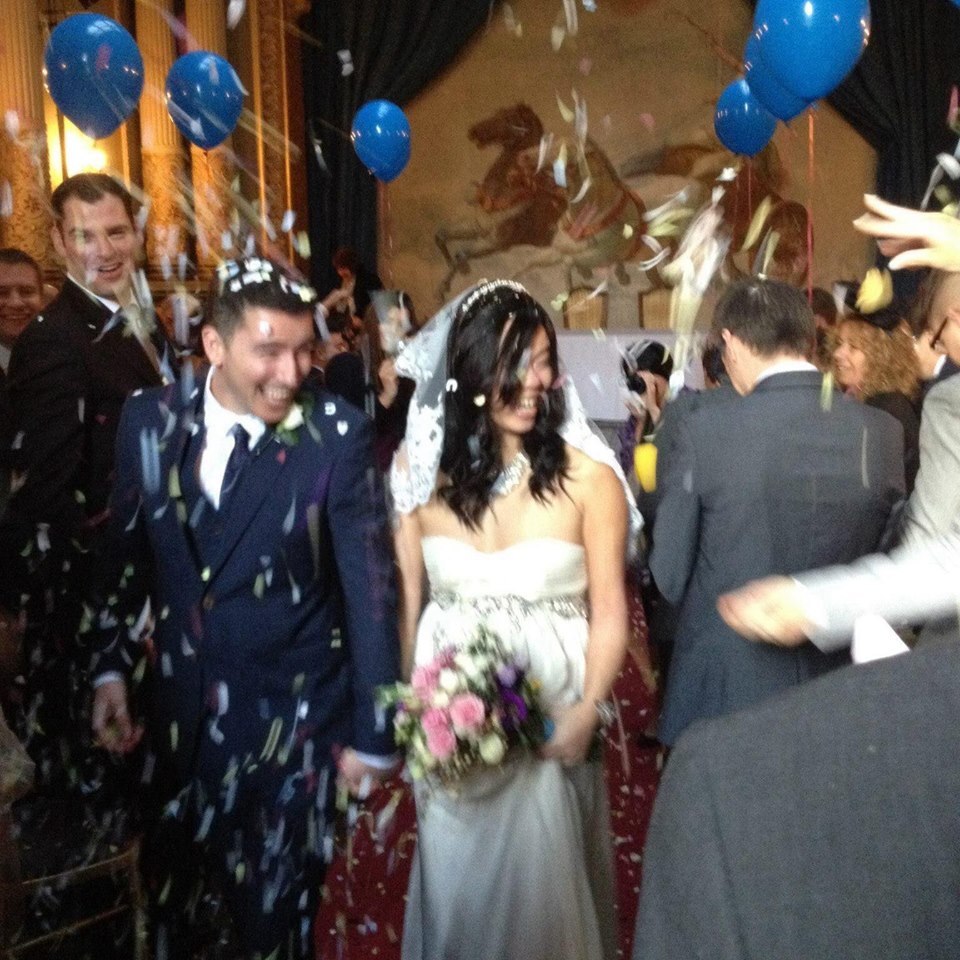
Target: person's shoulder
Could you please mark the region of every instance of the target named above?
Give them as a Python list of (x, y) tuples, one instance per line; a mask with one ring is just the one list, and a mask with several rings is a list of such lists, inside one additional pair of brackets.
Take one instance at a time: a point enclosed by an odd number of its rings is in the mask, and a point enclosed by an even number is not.
[(952, 374), (938, 381), (930, 387), (924, 400), (924, 410), (931, 402), (943, 404), (956, 405), (960, 413), (960, 375)]
[(299, 402), (313, 425), (324, 436), (345, 438), (370, 425), (370, 418), (362, 411), (341, 396), (323, 387), (313, 383), (304, 383), (299, 392)]
[(567, 467), (565, 484), (576, 501), (588, 495), (594, 498), (597, 494), (606, 495), (612, 492), (623, 493), (623, 486), (616, 472), (611, 464), (595, 459), (582, 450), (566, 444)]
[(128, 417), (146, 420), (156, 417), (160, 417), (166, 420), (171, 410), (182, 405), (183, 398), (182, 393), (184, 384), (177, 382), (159, 386), (135, 389), (127, 397), (124, 403)]
[(731, 758), (754, 770), (760, 761), (781, 764), (784, 750), (803, 750), (811, 760), (828, 753), (832, 759), (861, 742), (868, 743), (884, 728), (899, 732), (898, 737), (908, 743), (910, 729), (920, 732), (935, 712), (944, 711), (953, 715), (960, 706), (960, 646), (953, 644), (934, 644), (898, 656), (832, 671), (781, 694), (775, 699), (721, 718), (695, 724), (681, 737), (669, 763), (673, 764), (679, 754), (712, 764), (721, 771)]

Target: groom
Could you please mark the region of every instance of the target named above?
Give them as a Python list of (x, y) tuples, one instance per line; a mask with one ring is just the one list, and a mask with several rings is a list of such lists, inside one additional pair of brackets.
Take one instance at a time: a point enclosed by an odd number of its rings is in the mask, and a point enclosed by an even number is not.
[(133, 700), (146, 712), (155, 788), (164, 812), (148, 843), (143, 863), (153, 897), (157, 956), (191, 956), (194, 923), (184, 907), (197, 902), (198, 876), (209, 881), (228, 908), (243, 955), (280, 958), (310, 956), (310, 928), (330, 841), (335, 779), (355, 792), (384, 777), (392, 762), (391, 728), (375, 705), (375, 689), (396, 679), (398, 659), (394, 586), (381, 487), (373, 465), (371, 424), (360, 413), (330, 395), (304, 387), (313, 345), (315, 293), (267, 260), (254, 258), (222, 265), (212, 315), (201, 336), (211, 367), (203, 383), (174, 385), (133, 394), (124, 409), (118, 433), (116, 481), (111, 500), (112, 545), (102, 562), (93, 727), (102, 745), (117, 752), (131, 751), (143, 731), (133, 721)]

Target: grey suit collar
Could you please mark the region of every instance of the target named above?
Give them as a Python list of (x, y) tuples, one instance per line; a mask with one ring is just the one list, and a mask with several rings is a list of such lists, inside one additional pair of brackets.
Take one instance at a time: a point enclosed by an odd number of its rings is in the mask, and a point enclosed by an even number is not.
[(777, 373), (769, 375), (756, 384), (751, 393), (752, 394), (773, 390), (814, 387), (819, 390), (822, 386), (824, 375), (821, 371), (815, 369)]

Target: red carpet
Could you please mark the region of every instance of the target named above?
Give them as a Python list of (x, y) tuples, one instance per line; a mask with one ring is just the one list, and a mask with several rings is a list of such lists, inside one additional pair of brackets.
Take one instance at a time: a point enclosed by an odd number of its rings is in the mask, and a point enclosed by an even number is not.
[[(328, 871), (327, 888), (316, 926), (317, 949), (320, 960), (399, 960), (406, 885), (416, 840), (412, 795), (401, 781), (393, 781), (359, 817), (349, 837)], [(642, 849), (658, 778), (657, 750), (638, 746), (635, 735), (646, 728), (654, 715), (653, 698), (643, 684), (633, 660), (629, 658), (614, 690), (621, 709), (624, 737), (613, 731), (607, 754), (607, 780), (610, 800), (613, 841), (616, 855), (621, 954), (629, 957), (640, 881)]]

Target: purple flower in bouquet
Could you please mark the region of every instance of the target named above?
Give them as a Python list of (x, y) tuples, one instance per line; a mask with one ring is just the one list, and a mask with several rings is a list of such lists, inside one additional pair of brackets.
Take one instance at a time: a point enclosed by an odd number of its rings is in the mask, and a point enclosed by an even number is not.
[(523, 697), (511, 689), (503, 687), (501, 693), (503, 712), (503, 723), (506, 730), (515, 729), (526, 721), (528, 713), (527, 705)]
[(518, 678), (518, 670), (515, 664), (509, 663), (499, 665), (496, 671), (497, 680), (502, 687), (511, 688), (516, 685)]

